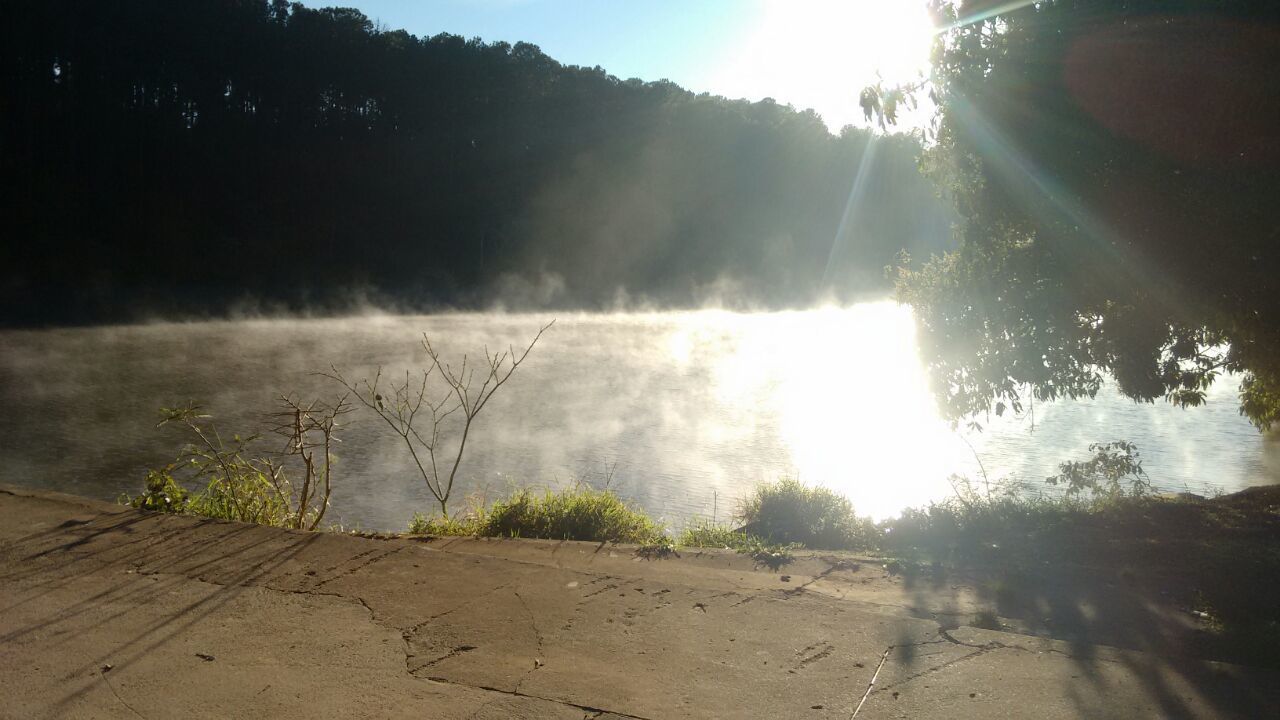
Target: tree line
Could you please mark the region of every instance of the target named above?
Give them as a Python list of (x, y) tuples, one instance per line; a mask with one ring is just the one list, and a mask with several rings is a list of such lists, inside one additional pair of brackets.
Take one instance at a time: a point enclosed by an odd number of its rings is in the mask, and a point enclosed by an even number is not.
[[(0, 166), (11, 182), (0, 219), (0, 321), (10, 324), (112, 321), (146, 313), (217, 313), (246, 298), (290, 309), (339, 309), (358, 295), (405, 308), (479, 307), (497, 300), (540, 307), (609, 308), (623, 298), (673, 306), (697, 304), (716, 292), (764, 308), (794, 306), (888, 287), (883, 270), (903, 250), (926, 255), (947, 246), (951, 213), (917, 169), (920, 142), (907, 135), (880, 136), (849, 127), (833, 135), (814, 111), (691, 93), (668, 81), (623, 80), (595, 68), (562, 65), (532, 45), (381, 29), (356, 10), (253, 0), (92, 2), (21, 0), (8, 3), (0, 40), (6, 108), (0, 115)], [(863, 161), (871, 163), (858, 204), (847, 213), (851, 191)]]

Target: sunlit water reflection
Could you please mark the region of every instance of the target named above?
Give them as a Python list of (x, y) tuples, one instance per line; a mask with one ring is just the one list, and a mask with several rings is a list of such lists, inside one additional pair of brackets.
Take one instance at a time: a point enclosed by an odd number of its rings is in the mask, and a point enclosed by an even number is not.
[[(1153, 482), (1167, 489), (1205, 492), (1280, 481), (1280, 442), (1259, 435), (1236, 411), (1234, 382), (1219, 382), (1205, 408), (1183, 411), (1163, 404), (1137, 405), (1107, 390), (1095, 401), (1036, 405), (1034, 432), (1029, 418), (992, 418), (984, 432), (957, 434), (939, 419), (920, 364), (909, 310), (884, 301), (837, 309), (758, 314), (703, 312), (561, 316), (521, 369), (482, 414), (454, 496), (501, 493), (516, 485), (555, 487), (577, 480), (599, 485), (611, 474), (612, 487), (676, 527), (695, 516), (725, 516), (754, 484), (789, 475), (837, 489), (852, 498), (860, 511), (879, 517), (947, 495), (952, 471), (978, 477), (975, 452), (991, 478), (1015, 477), (1038, 486), (1063, 459), (1083, 457), (1089, 443), (1123, 439), (1138, 442)], [(351, 376), (370, 375), (379, 363), (394, 372), (419, 366), (424, 358), (417, 339), (426, 331), (447, 355), (523, 342), (548, 318), (514, 314), (453, 314), (308, 320), (249, 320), (2, 333), (0, 356), (0, 453), (0, 480), (108, 498), (139, 488), (144, 468), (169, 462), (184, 439), (172, 429), (154, 427), (155, 409), (192, 399), (204, 405), (225, 431), (252, 429), (279, 391), (332, 396), (337, 386), (313, 373), (335, 363)], [(344, 430), (334, 511), (343, 524), (399, 530), (416, 510), (431, 510), (432, 502), (406, 454), (369, 413), (356, 412)]]

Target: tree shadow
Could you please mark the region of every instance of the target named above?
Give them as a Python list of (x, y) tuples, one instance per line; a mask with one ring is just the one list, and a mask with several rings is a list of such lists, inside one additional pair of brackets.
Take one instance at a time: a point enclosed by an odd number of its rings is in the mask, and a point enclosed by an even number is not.
[[(194, 600), (161, 615), (150, 616), (145, 631), (83, 660), (72, 674), (90, 673), (109, 662), (114, 670), (125, 668), (193, 627), (252, 587), (266, 587), (279, 570), (324, 536), (316, 533), (287, 532), (255, 526), (214, 520), (132, 513), (121, 516), (101, 516), (86, 523), (68, 524), (10, 542), (5, 549), (17, 560), (17, 568), (0, 576), (0, 580), (23, 584), (24, 589), (37, 591), (6, 607), (5, 611), (45, 598), (49, 593), (85, 582), (93, 575), (107, 578), (107, 586), (39, 620), (11, 630), (0, 637), (0, 644), (10, 645), (41, 634), (41, 642), (57, 644), (75, 635), (116, 623), (125, 615), (159, 606), (156, 601), (197, 580), (208, 590)], [(58, 700), (51, 711), (56, 716), (95, 686), (88, 684)], [(234, 567), (235, 572), (207, 580), (205, 574)], [(28, 582), (42, 575), (54, 576), (43, 582)], [(104, 607), (117, 608), (105, 614), (92, 613)]]
[[(1270, 714), (1280, 701), (1277, 683), (1280, 654), (1275, 643), (1277, 574), (1272, 549), (1280, 538), (1276, 523), (1234, 525), (1196, 521), (1186, 507), (1155, 505), (1139, 509), (1146, 515), (1111, 518), (1104, 523), (1091, 516), (1079, 525), (1015, 537), (1006, 536), (958, 546), (954, 541), (935, 554), (947, 557), (947, 564), (898, 562), (900, 586), (914, 615), (938, 621), (940, 638), (958, 643), (949, 633), (954, 628), (979, 628), (1008, 634), (1008, 640), (989, 639), (988, 651), (1008, 645), (1066, 656), (1072, 665), (1072, 679), (1062, 691), (1086, 715), (1097, 711), (1099, 699), (1110, 693), (1118, 671), (1138, 684), (1142, 697), (1163, 716), (1180, 717), (1208, 713), (1218, 717), (1261, 717)], [(920, 665), (913, 639), (903, 636), (893, 658), (907, 667)]]

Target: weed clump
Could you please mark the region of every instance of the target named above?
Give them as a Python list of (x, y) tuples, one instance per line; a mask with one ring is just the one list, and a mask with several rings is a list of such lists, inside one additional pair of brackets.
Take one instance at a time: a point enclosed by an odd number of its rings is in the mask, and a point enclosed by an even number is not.
[(750, 556), (759, 564), (768, 566), (775, 569), (793, 560), (791, 551), (798, 546), (791, 544), (777, 544), (757, 536), (703, 520), (693, 524), (683, 530), (676, 543), (682, 547), (716, 548), (729, 549)]
[[(1012, 480), (984, 481), (982, 488), (966, 477), (953, 475), (949, 478), (954, 495), (921, 508), (905, 508), (899, 517), (887, 523), (881, 549), (893, 554), (914, 554), (920, 551), (941, 560), (964, 555), (980, 557), (1005, 554), (1019, 546), (1031, 546), (1039, 552), (1071, 553), (1080, 543), (1080, 534), (1114, 538), (1118, 527), (1136, 528), (1147, 509), (1171, 506), (1161, 498), (1152, 497), (1152, 488), (1135, 445), (1124, 441), (1089, 445), (1092, 456), (1086, 460), (1060, 463), (1060, 474), (1046, 478), (1046, 484), (1064, 491), (1058, 496), (1033, 491)], [(1151, 528), (1148, 535), (1154, 538), (1157, 529)]]
[(776, 483), (761, 486), (740, 505), (739, 517), (745, 523), (740, 531), (776, 544), (798, 544), (808, 548), (832, 550), (866, 548), (874, 545), (877, 534), (875, 526), (870, 520), (857, 516), (851, 503), (846, 497), (826, 488), (807, 485), (796, 479), (785, 478)]
[(558, 493), (548, 492), (539, 494), (523, 489), (487, 508), (478, 507), (461, 517), (426, 518), (419, 514), (410, 522), (409, 532), (417, 534), (564, 539), (604, 542), (634, 543), (644, 545), (656, 544), (664, 535), (659, 525), (642, 512), (633, 508), (611, 491), (600, 491), (583, 487), (574, 487)]
[(121, 503), (130, 505), (134, 508), (163, 513), (179, 514), (187, 512), (190, 501), (190, 492), (172, 477), (173, 464), (158, 470), (149, 470), (145, 479), (143, 493), (137, 496), (121, 495)]
[(636, 551), (636, 556), (642, 558), (654, 560), (670, 557), (680, 557), (674, 540), (668, 535), (662, 534), (639, 546)]
[[(166, 513), (187, 514), (287, 528), (315, 530), (326, 515), (332, 490), (333, 445), (339, 418), (350, 410), (344, 397), (332, 405), (316, 402), (304, 404), (288, 396), (280, 397), (281, 410), (271, 416), (271, 430), (286, 440), (283, 452), (261, 456), (253, 448), (258, 436), (224, 438), (205, 414), (197, 406), (162, 408), (159, 426), (171, 424), (184, 428), (193, 440), (180, 452), (177, 462), (147, 473), (143, 493), (137, 496), (121, 495), (120, 502), (135, 508)], [(292, 460), (297, 476), (286, 472), (286, 462)], [(186, 486), (202, 486), (203, 490), (192, 492)]]
[(956, 555), (982, 556), (991, 555), (1020, 542), (1029, 542), (1054, 531), (1089, 511), (1085, 503), (1065, 498), (1009, 495), (966, 499), (954, 497), (919, 508), (905, 508), (898, 517), (887, 522), (880, 549), (892, 555), (914, 555), (921, 552), (935, 559), (949, 559)]
[(420, 513), (414, 513), (408, 527), (408, 533), (418, 535), (451, 536), (474, 536), (480, 534), (480, 527), (475, 516), (470, 514), (438, 517), (429, 517)]
[(679, 536), (677, 544), (683, 547), (714, 548), (740, 550), (747, 547), (760, 539), (727, 526), (714, 524), (705, 520), (694, 523), (684, 529)]

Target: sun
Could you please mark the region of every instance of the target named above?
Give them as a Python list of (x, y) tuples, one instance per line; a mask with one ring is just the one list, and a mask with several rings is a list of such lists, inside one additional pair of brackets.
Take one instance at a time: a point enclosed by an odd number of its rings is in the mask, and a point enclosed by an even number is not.
[(908, 83), (927, 71), (934, 29), (923, 0), (764, 0), (759, 8), (757, 21), (740, 44), (710, 71), (703, 85), (714, 93), (757, 100), (770, 96), (780, 103), (818, 110), (833, 131), (846, 124), (864, 124), (857, 93), (865, 86), (881, 80), (887, 84)]

